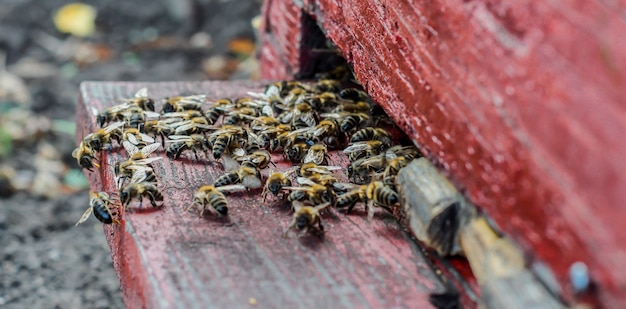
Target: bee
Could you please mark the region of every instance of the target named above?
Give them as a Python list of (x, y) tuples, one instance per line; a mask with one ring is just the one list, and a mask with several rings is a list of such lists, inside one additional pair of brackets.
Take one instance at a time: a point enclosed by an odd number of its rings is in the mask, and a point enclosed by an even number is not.
[(237, 125), (247, 120), (254, 119), (259, 116), (258, 112), (256, 109), (249, 107), (243, 107), (231, 111), (226, 114), (223, 120), (223, 125)]
[(297, 182), (301, 185), (308, 185), (315, 184), (322, 185), (327, 187), (331, 187), (334, 183), (338, 182), (338, 180), (334, 175), (330, 174), (315, 174), (308, 177), (299, 177), (297, 178)]
[(119, 144), (122, 137), (121, 127), (125, 126), (123, 122), (117, 122), (112, 124), (111, 124), (104, 128), (96, 130), (95, 132), (89, 134), (83, 139), (83, 143), (88, 144), (91, 148), (93, 150), (97, 152), (102, 150), (103, 146), (106, 144), (111, 144), (112, 140), (116, 140)]
[[(265, 202), (268, 193), (273, 193), (276, 197), (281, 192), (283, 188), (291, 186), (292, 184), (290, 176), (295, 170), (291, 170), (284, 173), (278, 172), (272, 172), (268, 177), (265, 184), (262, 194), (263, 198), (263, 202)], [(283, 198), (286, 197), (283, 193)]]
[(399, 202), (399, 196), (393, 189), (386, 185), (381, 181), (375, 181), (366, 185), (362, 185), (356, 189), (348, 192), (342, 195), (338, 196), (335, 205), (338, 208), (347, 208), (347, 212), (351, 211), (357, 202), (365, 203), (368, 213), (368, 220), (374, 217), (375, 207), (382, 207), (391, 212), (390, 208)]
[(223, 125), (218, 131), (212, 132), (209, 136), (209, 145), (211, 145), (213, 156), (216, 160), (220, 159), (223, 154), (233, 145), (238, 146), (248, 139), (248, 134), (247, 130), (240, 126)]
[(336, 113), (327, 113), (319, 115), (323, 118), (328, 119), (335, 119), (339, 122), (340, 126), (339, 127), (341, 132), (347, 133), (356, 129), (363, 124), (370, 120), (368, 113), (359, 113), (341, 112)]
[(317, 93), (326, 93), (324, 92), (334, 93), (338, 92), (341, 86), (341, 82), (335, 79), (322, 79), (318, 81), (312, 86), (312, 90)]
[[(280, 121), (274, 117), (260, 116), (261, 117), (256, 117), (250, 124), (250, 129), (256, 132), (260, 132), (269, 130), (278, 126), (281, 125)], [(287, 125), (284, 125), (288, 128), (291, 128)]]
[(127, 127), (134, 128), (140, 128), (145, 122), (149, 118), (154, 118), (158, 117), (158, 114), (153, 112), (143, 110), (139, 108), (131, 108), (122, 113), (123, 118), (121, 119), (125, 122)]
[(291, 229), (295, 229), (301, 234), (308, 232), (311, 229), (316, 229), (320, 233), (324, 232), (324, 228), (320, 214), (320, 211), (330, 205), (330, 203), (326, 203), (315, 206), (307, 206), (300, 203), (294, 203), (294, 210), (295, 210), (292, 221), (283, 233), (283, 237), (286, 237)]
[(409, 164), (410, 160), (405, 157), (397, 157), (397, 158), (390, 160), (383, 173), (383, 182), (387, 185), (391, 187), (395, 187), (395, 178), (400, 170)]
[(369, 95), (365, 92), (356, 88), (347, 88), (340, 91), (339, 92), (339, 97), (346, 100), (357, 101), (370, 101), (371, 99)]
[(262, 169), (266, 168), (271, 163), (271, 154), (266, 150), (254, 150), (251, 154), (247, 155), (243, 149), (239, 148), (239, 151), (233, 153), (233, 159), (241, 163), (245, 162), (249, 162), (253, 164), (256, 168)]
[(131, 183), (127, 185), (119, 191), (120, 200), (123, 206), (127, 206), (131, 202), (133, 198), (139, 198), (141, 208), (143, 197), (147, 197), (150, 201), (151, 205), (156, 208), (157, 206), (157, 201), (162, 202), (163, 198), (162, 194), (157, 187), (155, 183), (147, 182), (143, 182), (139, 183)]
[(154, 111), (154, 101), (147, 96), (147, 88), (142, 88), (135, 94), (135, 98), (126, 99), (124, 103), (113, 106), (104, 110), (96, 115), (96, 121), (101, 128), (106, 124), (113, 121), (126, 121), (130, 119), (133, 114), (138, 114), (147, 111)]
[(379, 154), (385, 150), (385, 146), (382, 142), (375, 140), (371, 141), (366, 141), (353, 143), (348, 146), (343, 152), (349, 155), (348, 156), (350, 161), (355, 161), (361, 158), (366, 157), (371, 157)]
[(278, 136), (283, 136), (283, 140), (291, 130), (291, 126), (284, 124), (280, 124), (274, 127), (259, 131), (258, 134), (260, 141), (261, 146), (271, 151), (276, 151), (282, 146), (278, 141)]
[(207, 139), (204, 135), (198, 134), (193, 134), (189, 136), (183, 135), (173, 135), (169, 137), (172, 142), (166, 149), (166, 153), (169, 158), (173, 160), (178, 159), (184, 150), (192, 150), (194, 154), (196, 161), (200, 160), (197, 154), (198, 150), (204, 151), (205, 155), (209, 148), (209, 144)]
[(155, 142), (154, 138), (146, 134), (142, 133), (139, 129), (135, 128), (129, 128), (124, 131), (122, 135), (123, 142), (122, 143), (126, 150), (131, 145), (141, 148), (149, 144), (154, 144)]
[(304, 163), (313, 163), (319, 165), (325, 165), (327, 162), (327, 148), (325, 144), (319, 144), (319, 143), (311, 146), (307, 151), (307, 152), (302, 161)]
[(193, 202), (186, 210), (187, 211), (192, 207), (197, 205), (200, 210), (200, 217), (202, 217), (206, 209), (213, 209), (218, 215), (225, 216), (228, 214), (228, 209), (227, 200), (224, 194), (217, 188), (211, 185), (204, 185), (197, 190), (194, 195)]
[(373, 156), (368, 158), (364, 157), (354, 161), (349, 165), (347, 169), (348, 173), (348, 177), (354, 182), (358, 184), (362, 184), (371, 182), (372, 174), (380, 172), (384, 170), (387, 163), (387, 160), (385, 154), (379, 154), (381, 155)]
[(392, 141), (391, 136), (388, 132), (381, 128), (373, 127), (367, 127), (357, 131), (352, 135), (350, 139), (350, 143), (354, 143), (364, 141), (369, 141), (376, 140), (382, 142), (386, 148), (391, 146)]
[(339, 128), (339, 124), (337, 120), (335, 119), (328, 118), (322, 120), (318, 123), (313, 131), (313, 136), (320, 138), (326, 137), (329, 136), (336, 135), (340, 133)]
[(283, 113), (279, 115), (278, 119), (281, 123), (286, 124), (290, 124), (296, 127), (312, 127), (316, 125), (318, 116), (313, 108), (307, 103), (298, 103), (289, 111)]
[(339, 103), (339, 99), (334, 93), (330, 92), (321, 92), (321, 93), (311, 96), (309, 100), (310, 103), (313, 108), (318, 111), (324, 110), (335, 106)]
[(94, 167), (98, 168), (101, 166), (97, 163), (97, 159), (95, 157), (95, 151), (87, 144), (81, 141), (78, 147), (72, 151), (72, 157), (76, 158), (77, 162), (80, 167), (91, 171)]
[(367, 185), (362, 185), (356, 189), (351, 190), (345, 193), (338, 196), (335, 203), (335, 207), (339, 209), (343, 209), (347, 208), (346, 213), (350, 213), (354, 207), (358, 202), (362, 202), (366, 201), (366, 193)]
[(147, 88), (141, 88), (141, 89), (137, 91), (134, 97), (135, 98), (125, 99), (128, 104), (136, 106), (146, 111), (150, 111), (154, 112), (155, 110), (154, 100), (149, 97), (148, 96), (148, 92)]
[(214, 102), (212, 106), (208, 108), (205, 114), (209, 124), (215, 124), (220, 116), (224, 115), (228, 111), (234, 109), (235, 107), (234, 103), (229, 99), (221, 99)]
[(335, 197), (333, 191), (327, 187), (322, 185), (316, 184), (311, 182), (310, 185), (303, 186), (299, 187), (286, 187), (283, 189), (292, 190), (292, 191), (287, 198), (289, 202), (298, 201), (308, 201), (312, 204), (315, 205), (328, 202), (329, 203), (333, 202)]
[(117, 189), (121, 188), (125, 180), (129, 178), (131, 183), (138, 183), (146, 181), (148, 182), (152, 182), (156, 181), (156, 177), (150, 163), (152, 163), (163, 158), (159, 157), (136, 159), (132, 158), (125, 161), (115, 163), (114, 168), (114, 173), (117, 179)]
[(245, 187), (251, 189), (256, 189), (262, 187), (263, 185), (261, 178), (261, 174), (256, 166), (249, 162), (244, 162), (237, 170), (231, 171), (224, 174), (217, 178), (214, 185), (216, 187), (220, 187), (240, 183)]
[(174, 128), (165, 122), (158, 120), (147, 120), (144, 124), (142, 131), (147, 134), (152, 134), (154, 137), (159, 136), (161, 137), (161, 142), (163, 149), (165, 146), (165, 141), (167, 136), (174, 134), (175, 130)]
[(300, 163), (304, 158), (309, 148), (309, 145), (305, 143), (297, 143), (286, 149), (285, 149), (284, 153), (285, 157), (291, 161), (293, 163)]
[(341, 166), (326, 166), (318, 165), (314, 163), (310, 162), (312, 163), (306, 163), (301, 165), (298, 172), (298, 175), (302, 177), (307, 177), (307, 178), (317, 174), (321, 174), (328, 175), (333, 173), (331, 172), (337, 170), (341, 170)]
[(166, 98), (162, 109), (162, 113), (182, 112), (190, 110), (201, 111), (202, 106), (205, 101), (206, 97), (205, 95), (194, 95), (190, 96), (178, 96)]
[(343, 113), (341, 112), (350, 113), (365, 113), (363, 114), (369, 113), (370, 109), (370, 104), (366, 102), (360, 101), (353, 103), (344, 103), (338, 106), (331, 111), (331, 113)]
[(84, 213), (79, 220), (75, 225), (76, 226), (86, 221), (93, 212), (95, 218), (105, 224), (113, 224), (111, 223), (119, 224), (119, 221), (115, 218), (118, 214), (117, 211), (112, 210), (111, 201), (108, 194), (104, 192), (97, 193), (93, 191), (90, 191), (90, 196), (89, 207)]
[(206, 117), (202, 116), (197, 116), (199, 117), (194, 117), (190, 119), (171, 124), (174, 129), (174, 135), (184, 135), (199, 134), (207, 132), (212, 129), (214, 129), (214, 127), (210, 125)]

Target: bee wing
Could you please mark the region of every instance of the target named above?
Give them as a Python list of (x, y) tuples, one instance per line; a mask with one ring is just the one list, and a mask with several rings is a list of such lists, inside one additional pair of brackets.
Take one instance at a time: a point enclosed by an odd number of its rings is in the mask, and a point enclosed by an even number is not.
[(190, 136), (184, 135), (170, 135), (168, 138), (171, 140), (168, 142), (175, 141), (190, 141), (192, 140)]
[(151, 163), (162, 159), (162, 157), (149, 157), (151, 158), (146, 158), (138, 160), (135, 160), (132, 165), (127, 168), (133, 169), (146, 168), (145, 166)]
[(141, 88), (135, 93), (134, 97), (136, 98), (147, 97), (148, 95), (148, 89), (146, 88)]
[(132, 143), (134, 145), (139, 145), (140, 142), (139, 141), (134, 134), (127, 134), (126, 137), (128, 142)]
[(99, 114), (98, 110), (94, 107), (92, 105), (91, 109), (93, 116), (97, 116)]
[(147, 143), (154, 143), (155, 141), (156, 140), (152, 137), (143, 133), (140, 133), (139, 136), (141, 140)]
[(255, 176), (247, 176), (242, 179), (242, 183), (246, 188), (255, 189), (261, 188), (263, 185), (263, 184), (262, 180)]
[(286, 187), (282, 187), (282, 189), (292, 191), (302, 190), (303, 191), (311, 191), (311, 188), (309, 187), (300, 187), (288, 186), (284, 186)]
[(269, 105), (264, 105), (261, 109), (261, 114), (265, 116), (272, 117), (276, 116), (275, 115), (273, 108)]
[(74, 158), (78, 158), (78, 154), (79, 150), (82, 146), (82, 142), (81, 142), (79, 147), (74, 149), (72, 152), (72, 157)]
[(363, 142), (359, 142), (353, 143), (343, 150), (343, 152), (347, 154), (359, 151), (363, 151), (369, 149), (370, 147), (368, 140)]
[(297, 177), (296, 180), (299, 183), (297, 184), (303, 185), (312, 186), (316, 184), (315, 182), (305, 177)]
[(182, 97), (180, 99), (180, 102), (200, 103), (204, 103), (206, 99), (206, 95), (192, 95), (188, 96)]
[(261, 145), (263, 142), (261, 138), (256, 134), (252, 132), (248, 132), (248, 143), (251, 144)]
[(115, 122), (111, 124), (110, 124), (104, 128), (105, 132), (108, 133), (112, 132), (114, 130), (124, 126), (126, 124), (123, 122)]
[(86, 221), (92, 213), (93, 212), (93, 208), (90, 206), (88, 208), (77, 222), (75, 225), (76, 226)]
[(224, 155), (222, 157), (224, 169), (226, 171), (230, 171), (238, 169), (240, 167), (240, 163), (229, 155)]
[(314, 206), (315, 210), (318, 211), (319, 211), (331, 205), (329, 202), (325, 202), (327, 203), (324, 203)]
[(320, 163), (324, 160), (325, 154), (323, 151), (317, 151), (309, 149), (306, 154), (303, 160), (303, 163), (309, 163), (314, 162)]
[(145, 156), (149, 156), (151, 154), (161, 147), (161, 144), (159, 143), (154, 143), (145, 146), (141, 149), (141, 153)]
[(143, 111), (144, 114), (147, 118), (151, 119), (155, 119), (160, 117), (160, 114), (156, 112), (150, 111)]
[(224, 186), (216, 187), (217, 190), (221, 192), (237, 192), (246, 191), (247, 189), (244, 185), (240, 184), (236, 184), (234, 185), (228, 185)]
[(266, 94), (257, 92), (247, 92), (247, 95), (253, 98), (260, 99), (266, 99)]
[(140, 150), (136, 145), (129, 141), (125, 140), (122, 143), (122, 145), (126, 151), (129, 156), (131, 156), (139, 152)]
[(232, 151), (233, 156), (244, 157), (246, 157), (247, 153), (246, 153), (245, 149), (241, 148), (237, 148)]

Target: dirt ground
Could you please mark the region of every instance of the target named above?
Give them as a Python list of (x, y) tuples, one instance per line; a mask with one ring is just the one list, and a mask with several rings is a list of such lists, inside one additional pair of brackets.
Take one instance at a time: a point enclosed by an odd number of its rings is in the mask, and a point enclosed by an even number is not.
[(0, 55), (4, 55), (4, 67), (0, 67), (0, 308), (120, 308), (124, 305), (100, 222), (92, 218), (77, 227), (73, 226), (88, 206), (88, 194), (85, 181), (71, 155), (74, 145), (74, 114), (79, 82), (86, 80), (136, 80), (153, 81), (251, 78), (255, 76), (254, 37), (250, 19), (259, 14), (260, 0), (212, 0), (136, 0), (123, 2), (96, 0), (86, 2), (97, 9), (96, 32), (86, 38), (78, 38), (59, 32), (53, 23), (52, 14), (69, 1), (52, 0), (46, 1), (0, 0)]

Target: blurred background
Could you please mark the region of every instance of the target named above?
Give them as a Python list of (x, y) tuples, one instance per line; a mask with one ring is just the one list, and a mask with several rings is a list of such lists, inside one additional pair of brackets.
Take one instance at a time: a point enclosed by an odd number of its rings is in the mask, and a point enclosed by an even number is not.
[(260, 13), (261, 0), (148, 0), (114, 1), (97, 0), (74, 3), (58, 0), (0, 0), (0, 308), (118, 308), (124, 306), (100, 222), (93, 218), (77, 227), (73, 226), (88, 206), (88, 184), (71, 153), (75, 146), (74, 139), (75, 131), (74, 116), (79, 82), (87, 80), (147, 81), (226, 79), (255, 79), (258, 75), (255, 53), (254, 17)]

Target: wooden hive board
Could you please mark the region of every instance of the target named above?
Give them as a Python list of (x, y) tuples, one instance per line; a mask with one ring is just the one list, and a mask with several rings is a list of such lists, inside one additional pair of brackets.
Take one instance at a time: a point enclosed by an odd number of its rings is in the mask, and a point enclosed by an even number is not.
[[(127, 307), (170, 308), (210, 307), (231, 308), (257, 304), (261, 307), (331, 307), (335, 308), (372, 307), (401, 307), (430, 308), (429, 294), (446, 293), (446, 287), (414, 240), (408, 235), (391, 214), (380, 212), (368, 222), (364, 210), (356, 210), (349, 216), (332, 211), (324, 215), (326, 231), (324, 239), (311, 236), (282, 238), (281, 234), (291, 219), (291, 210), (272, 197), (263, 204), (259, 191), (235, 194), (228, 197), (230, 211), (227, 219), (210, 215), (201, 218), (195, 213), (185, 211), (192, 199), (193, 192), (202, 185), (211, 183), (223, 171), (220, 165), (205, 160), (195, 161), (192, 154), (184, 154), (185, 159), (171, 161), (161, 152), (163, 159), (153, 164), (164, 197), (163, 208), (155, 210), (146, 201), (140, 210), (135, 202), (122, 215), (120, 225), (105, 225), (104, 230), (110, 246), (115, 269), (120, 279), (124, 299)], [(78, 128), (77, 141), (96, 128), (94, 112), (116, 104), (116, 99), (132, 97), (139, 88), (147, 87), (150, 96), (156, 99), (183, 94), (207, 94), (209, 99), (244, 96), (248, 92), (262, 89), (262, 83), (241, 81), (237, 82), (172, 82), (156, 83), (86, 82), (81, 85), (77, 118)], [(93, 172), (85, 171), (93, 191), (115, 192), (115, 181), (111, 168), (115, 162), (125, 158), (115, 152), (104, 152), (101, 159), (103, 166)], [(347, 159), (332, 153), (328, 164), (346, 166)], [(279, 170), (292, 165), (279, 157), (273, 157)], [(463, 297), (464, 308), (474, 308), (473, 302)]]

